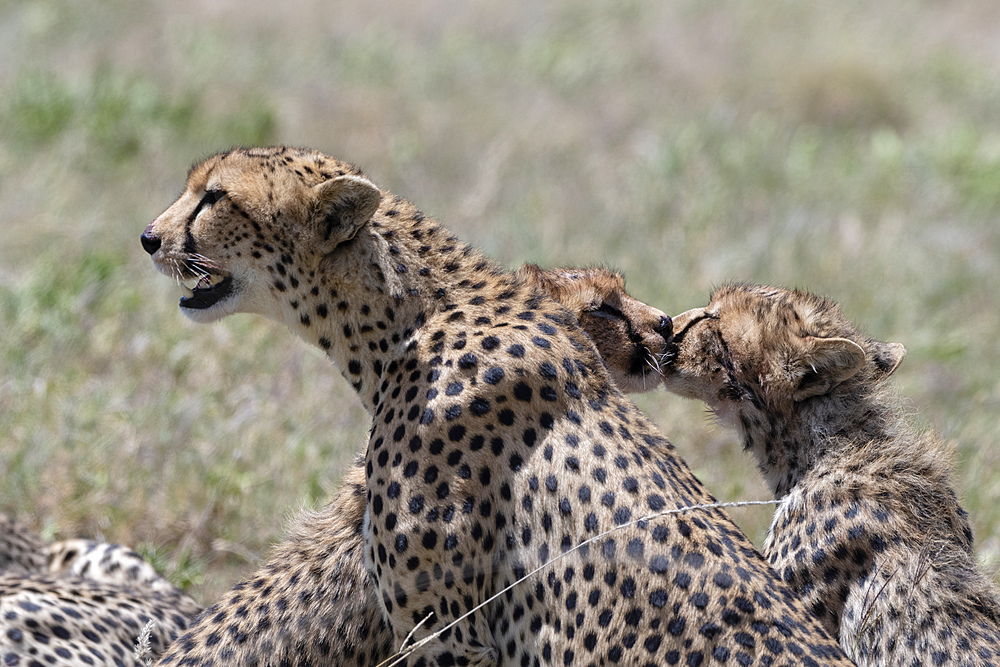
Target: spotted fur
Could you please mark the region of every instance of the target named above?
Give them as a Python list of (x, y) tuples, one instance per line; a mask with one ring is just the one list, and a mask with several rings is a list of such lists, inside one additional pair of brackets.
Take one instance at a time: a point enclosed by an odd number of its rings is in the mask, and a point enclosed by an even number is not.
[[(364, 458), (345, 473), (343, 485), (332, 501), (318, 512), (306, 512), (297, 518), (290, 539), (278, 546), (265, 565), (204, 614), (172, 648), (167, 661), (182, 655), (187, 664), (202, 664), (219, 660), (250, 662), (253, 656), (265, 655), (309, 665), (376, 665), (392, 657), (394, 642), (375, 591), (375, 583), (364, 564), (363, 522), (367, 507)], [(654, 388), (660, 380), (655, 361), (665, 352), (671, 322), (663, 312), (635, 299), (626, 292), (622, 275), (602, 268), (544, 270), (528, 264), (517, 273), (555, 297), (580, 320), (583, 330), (593, 339), (620, 386)], [(286, 609), (274, 614), (271, 604), (262, 615), (256, 608), (241, 616), (236, 611), (246, 607), (264, 580), (271, 587), (285, 590)], [(231, 630), (219, 634), (217, 618), (231, 619)], [(303, 603), (296, 605), (294, 591), (309, 591), (309, 597)]]
[(781, 503), (774, 517), (763, 549), (771, 564), (838, 637), (843, 648), (859, 665), (991, 665), (1000, 663), (1000, 602), (995, 585), (976, 566), (971, 528), (950, 481), (950, 458), (934, 433), (915, 430), (886, 380), (904, 357), (901, 344), (878, 342), (858, 332), (831, 300), (799, 291), (733, 284), (716, 291), (707, 307), (688, 311), (675, 318), (676, 334), (664, 381), (668, 390), (705, 401), (724, 422), (736, 428)]
[(133, 651), (137, 638), (149, 620), (154, 622), (150, 638), (150, 658), (157, 658), (170, 642), (181, 634), (202, 608), (163, 578), (135, 552), (123, 546), (78, 539), (49, 543), (22, 525), (0, 514), (0, 547), (10, 567), (0, 569), (0, 663), (6, 667), (42, 665), (142, 665), (134, 657)]
[(40, 571), (46, 566), (47, 558), (46, 554), (47, 544), (40, 536), (26, 526), (5, 515), (0, 512), (0, 574), (9, 573)]
[[(848, 664), (832, 639), (767, 566), (749, 542), (720, 509), (701, 509), (636, 522), (642, 515), (713, 501), (671, 446), (613, 384), (597, 352), (572, 315), (524, 278), (504, 271), (403, 200), (377, 188), (355, 168), (315, 152), (281, 147), (230, 151), (193, 167), (184, 194), (143, 232), (142, 243), (161, 272), (194, 285), (181, 310), (194, 321), (209, 322), (239, 311), (269, 316), (327, 352), (374, 419), (366, 456), (365, 548), (396, 648), (429, 639), (406, 658), (410, 665), (701, 664), (711, 660), (749, 665)], [(245, 604), (266, 616), (288, 591), (264, 576)], [(513, 582), (590, 538), (595, 539), (520, 584)], [(220, 636), (235, 626), (232, 617), (215, 619)], [(181, 650), (167, 664), (184, 662)]]

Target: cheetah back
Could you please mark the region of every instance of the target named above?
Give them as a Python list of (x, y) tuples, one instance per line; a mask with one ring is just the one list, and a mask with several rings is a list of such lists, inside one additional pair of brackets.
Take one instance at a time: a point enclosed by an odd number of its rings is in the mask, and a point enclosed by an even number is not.
[[(328, 505), (318, 512), (306, 512), (298, 517), (293, 537), (279, 546), (261, 569), (205, 613), (163, 658), (164, 665), (183, 659), (186, 665), (199, 665), (224, 659), (238, 663), (247, 662), (257, 655), (273, 655), (276, 662), (317, 665), (376, 665), (393, 656), (393, 635), (385, 620), (375, 591), (376, 585), (365, 566), (362, 526), (367, 507), (364, 459), (346, 471), (342, 488)], [(622, 377), (629, 387), (654, 387), (660, 375), (650, 376), (648, 368), (663, 353), (671, 324), (664, 313), (632, 298), (626, 291), (622, 276), (603, 268), (544, 270), (528, 264), (518, 271), (525, 280), (547, 292), (570, 310), (596, 344), (616, 380)], [(279, 602), (244, 614), (255, 590), (276, 589), (284, 591)]]

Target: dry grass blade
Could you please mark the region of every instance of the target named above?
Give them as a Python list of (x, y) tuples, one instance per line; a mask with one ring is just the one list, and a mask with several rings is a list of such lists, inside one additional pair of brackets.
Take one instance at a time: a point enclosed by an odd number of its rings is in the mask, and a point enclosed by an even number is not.
[(134, 659), (147, 667), (151, 667), (153, 663), (153, 657), (150, 641), (150, 636), (155, 627), (155, 621), (149, 620), (142, 629), (139, 636), (137, 637), (134, 649)]
[[(666, 516), (694, 511), (724, 508), (746, 507), (779, 504), (781, 500), (767, 500), (765, 501), (738, 501), (700, 504), (658, 512), (635, 519), (602, 532), (572, 547), (544, 563), (457, 618), (439, 630), (418, 641), (408, 648), (401, 647), (399, 652), (382, 663), (388, 667), (394, 667), (414, 652), (431, 642), (457, 624), (469, 617), (507, 592), (563, 558), (596, 541), (625, 528)], [(416, 629), (416, 626), (408, 635), (404, 644), (408, 643)], [(420, 623), (426, 622), (429, 616)]]

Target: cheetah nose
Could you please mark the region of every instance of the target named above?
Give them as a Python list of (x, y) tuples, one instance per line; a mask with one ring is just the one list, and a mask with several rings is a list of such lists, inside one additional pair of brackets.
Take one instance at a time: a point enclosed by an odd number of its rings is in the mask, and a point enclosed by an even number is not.
[(659, 323), (654, 329), (661, 336), (668, 342), (672, 337), (672, 321), (670, 317), (666, 315), (661, 315)]
[(161, 239), (157, 236), (153, 234), (148, 227), (143, 233), (140, 238), (142, 246), (147, 253), (151, 255), (157, 252), (161, 245)]

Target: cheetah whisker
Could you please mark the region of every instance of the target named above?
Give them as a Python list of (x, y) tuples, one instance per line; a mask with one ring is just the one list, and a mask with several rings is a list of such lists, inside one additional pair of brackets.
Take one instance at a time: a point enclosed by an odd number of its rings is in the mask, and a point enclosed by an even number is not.
[(197, 253), (193, 253), (191, 258), (197, 266), (205, 268), (221, 270), (221, 266), (215, 260)]
[(178, 286), (182, 286), (182, 278), (183, 272), (181, 269), (180, 263), (174, 258), (168, 258), (168, 260), (173, 278)]
[(672, 351), (668, 351), (659, 355), (658, 363), (658, 367), (663, 366), (669, 365), (675, 356), (675, 353)]
[[(514, 582), (505, 587), (481, 603), (432, 634), (420, 640), (404, 651), (402, 649), (377, 667), (395, 667), (417, 650), (436, 639), (445, 632), (536, 574), (570, 554), (596, 541), (625, 528), (666, 516), (697, 510), (770, 505), (776, 505), (783, 501), (776, 500), (738, 501), (700, 504), (667, 510), (644, 516), (611, 528), (585, 540), (544, 563)], [(419, 626), (429, 619), (429, 615), (413, 628), (403, 643), (404, 646)]]

